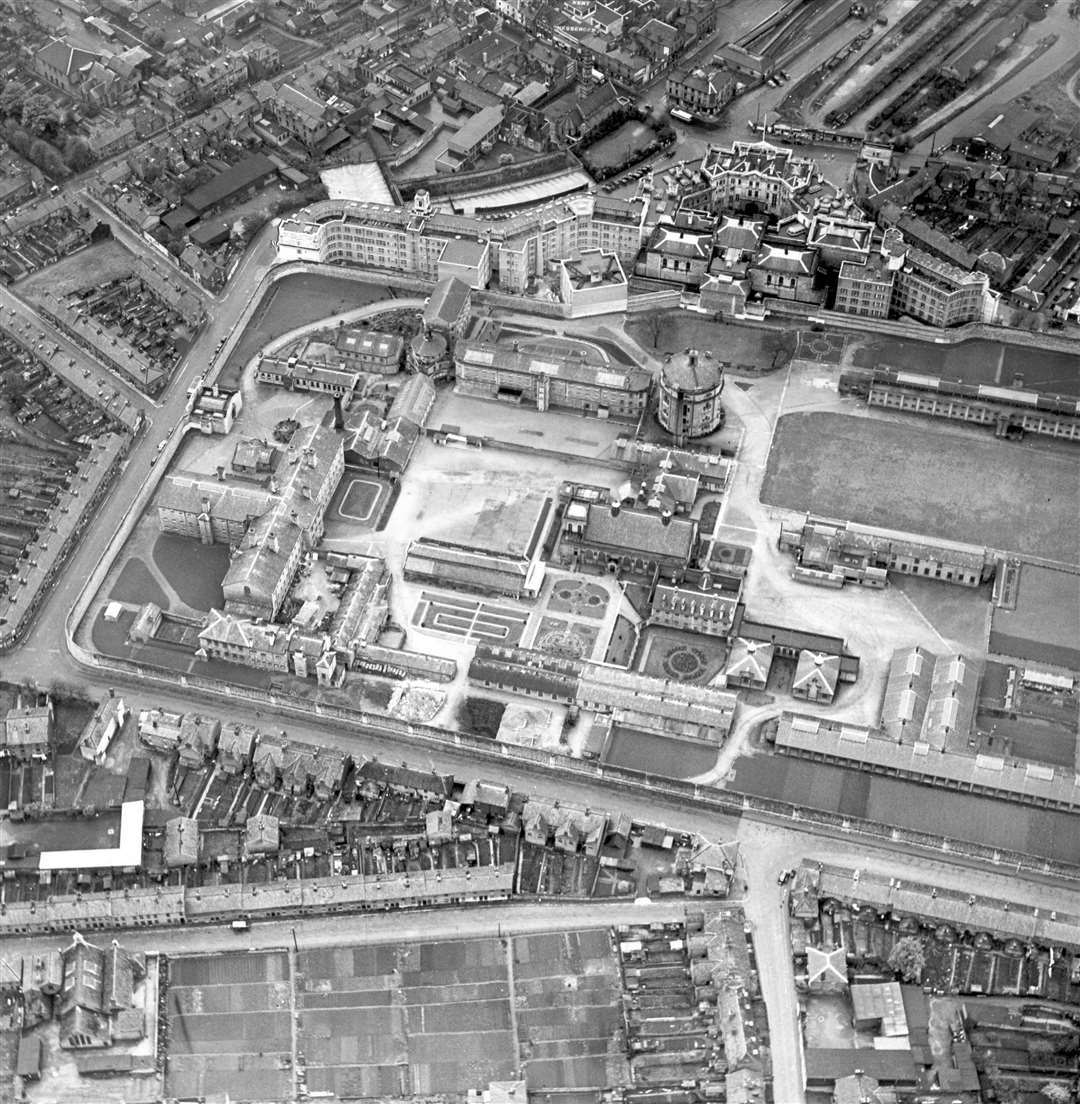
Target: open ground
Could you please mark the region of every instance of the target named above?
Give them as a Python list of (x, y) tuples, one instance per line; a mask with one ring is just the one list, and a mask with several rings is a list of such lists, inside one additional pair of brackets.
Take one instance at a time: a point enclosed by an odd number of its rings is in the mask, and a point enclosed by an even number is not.
[(33, 303), (43, 303), (47, 295), (55, 299), (84, 288), (103, 285), (116, 278), (129, 275), (136, 270), (136, 259), (117, 239), (109, 239), (72, 254), (30, 275), (19, 283), (19, 294)]
[(828, 413), (786, 414), (779, 419), (760, 496), (769, 505), (930, 536), (972, 543), (1069, 564), (1080, 564), (1080, 515), (1075, 508), (1080, 480), (1080, 454), (1004, 442), (932, 427)]
[[(618, 1044), (620, 976), (606, 928), (548, 934), (301, 949), (292, 970), (286, 952), (242, 952), (172, 958), (168, 995), (170, 1096), (193, 1097), (227, 1091), (234, 1101), (288, 1098), (293, 1065), (304, 1068), (308, 1089), (356, 1100), (441, 1093), (455, 1096), (522, 1071), (530, 1090), (561, 1090), (605, 1082), (613, 1063), (626, 1063)], [(290, 1007), (296, 1005), (296, 1031), (290, 1023)]]
[(852, 350), (852, 363), (857, 367), (915, 371), (970, 384), (985, 384), (1008, 387), (1015, 385), (1034, 390), (1080, 396), (1080, 378), (1075, 370), (1076, 354), (982, 340), (975, 340), (942, 346), (887, 335), (861, 336), (849, 339)]

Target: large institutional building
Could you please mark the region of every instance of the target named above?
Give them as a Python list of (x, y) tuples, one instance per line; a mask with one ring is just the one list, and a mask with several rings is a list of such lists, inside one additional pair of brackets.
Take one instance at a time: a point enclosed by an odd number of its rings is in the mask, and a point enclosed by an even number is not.
[(745, 142), (735, 141), (730, 148), (715, 146), (708, 149), (700, 169), (709, 184), (713, 209), (741, 210), (753, 213), (765, 213), (781, 217), (792, 214), (802, 206), (799, 197), (821, 178), (815, 163), (811, 158), (798, 156), (790, 149), (776, 146), (766, 141)]
[(557, 408), (594, 416), (630, 420), (637, 420), (645, 410), (650, 392), (651, 378), (648, 371), (623, 365), (596, 365), (575, 357), (533, 353), (479, 340), (458, 341), (455, 350), (456, 390), (465, 394), (507, 401), (527, 403), (542, 411)]
[(870, 318), (886, 318), (892, 315), (907, 315), (920, 321), (941, 327), (992, 320), (996, 312), (998, 297), (990, 288), (989, 276), (981, 272), (970, 272), (906, 244), (900, 231), (892, 228), (885, 231), (879, 255), (870, 255), (864, 261), (843, 260), (838, 273), (835, 310)]
[(641, 202), (589, 195), (570, 196), (499, 221), (434, 212), (427, 193), (419, 192), (410, 207), (327, 199), (282, 220), (278, 232), (279, 259), (365, 266), (395, 270), (434, 280), (457, 275), (479, 290), (495, 278), (503, 291), (523, 293), (531, 280), (545, 274), (548, 262), (559, 261), (593, 249), (617, 256), (623, 268), (631, 271), (643, 242), (646, 208)]

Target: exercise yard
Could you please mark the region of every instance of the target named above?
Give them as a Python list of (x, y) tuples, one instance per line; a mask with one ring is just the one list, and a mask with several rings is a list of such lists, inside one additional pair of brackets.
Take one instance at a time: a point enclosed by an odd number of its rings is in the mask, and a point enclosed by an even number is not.
[(764, 504), (875, 526), (980, 545), (1069, 564), (1080, 564), (1080, 516), (1076, 509), (1076, 489), (1080, 484), (1080, 453), (987, 439), (939, 428), (831, 413), (784, 414), (777, 424), (760, 497)]

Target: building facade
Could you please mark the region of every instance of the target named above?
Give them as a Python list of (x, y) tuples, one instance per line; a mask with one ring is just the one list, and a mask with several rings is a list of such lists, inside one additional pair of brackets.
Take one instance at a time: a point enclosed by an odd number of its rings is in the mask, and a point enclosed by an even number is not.
[(684, 354), (672, 356), (662, 367), (659, 384), (658, 421), (675, 439), (676, 444), (682, 444), (688, 439), (708, 435), (723, 425), (724, 411), (720, 399), (724, 384), (723, 370), (710, 356), (693, 349)]
[(617, 255), (624, 269), (632, 270), (643, 241), (645, 206), (637, 201), (587, 195), (569, 197), (499, 220), (434, 212), (428, 194), (419, 191), (409, 207), (341, 200), (325, 200), (282, 220), (278, 229), (278, 260), (297, 260), (388, 269), (435, 281), (448, 274), (440, 269), (440, 261), (449, 243), (457, 239), (489, 244), (488, 279), (496, 275), (500, 289), (513, 293), (523, 293), (532, 279), (546, 275), (549, 264), (593, 248)]
[(641, 369), (582, 363), (578, 358), (532, 354), (493, 343), (469, 339), (458, 342), (455, 348), (455, 388), (459, 393), (535, 406), (536, 410), (560, 409), (591, 416), (633, 421), (639, 418), (647, 406), (651, 383), (649, 373)]

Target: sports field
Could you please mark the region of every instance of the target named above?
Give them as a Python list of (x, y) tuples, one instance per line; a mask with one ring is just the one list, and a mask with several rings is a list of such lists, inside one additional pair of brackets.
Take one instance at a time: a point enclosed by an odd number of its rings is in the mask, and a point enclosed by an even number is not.
[(1080, 452), (978, 438), (933, 427), (832, 413), (784, 414), (777, 425), (761, 491), (761, 501), (769, 505), (1034, 556), (1061, 563), (1080, 564), (1080, 513), (1077, 509), (1077, 489), (1080, 485)]

